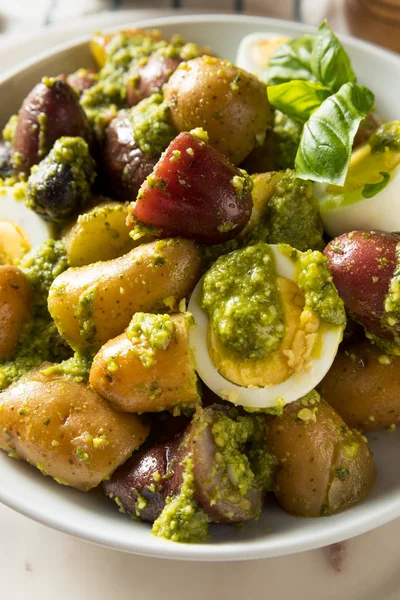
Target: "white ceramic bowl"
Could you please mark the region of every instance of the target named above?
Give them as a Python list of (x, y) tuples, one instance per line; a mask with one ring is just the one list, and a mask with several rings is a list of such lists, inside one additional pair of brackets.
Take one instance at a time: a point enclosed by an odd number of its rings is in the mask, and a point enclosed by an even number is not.
[[(206, 544), (192, 545), (176, 544), (153, 537), (148, 524), (135, 522), (120, 513), (97, 491), (86, 494), (60, 486), (23, 462), (12, 460), (0, 451), (0, 501), (19, 512), (44, 524), (81, 538), (113, 548), (148, 556), (177, 559), (219, 561), (252, 559), (284, 555), (330, 544), (366, 532), (400, 516), (400, 470), (397, 463), (400, 452), (400, 435), (383, 432), (370, 438), (377, 466), (378, 477), (375, 487), (366, 501), (341, 514), (326, 518), (307, 520), (286, 515), (272, 500), (266, 507), (260, 520), (249, 524), (241, 532), (229, 526), (212, 526), (210, 539)], [(239, 42), (243, 36), (258, 31), (282, 33), (289, 36), (297, 36), (313, 30), (302, 25), (256, 17), (213, 15), (166, 18), (140, 23), (140, 27), (158, 27), (168, 36), (177, 32), (189, 40), (211, 45), (218, 54), (234, 60)], [(0, 125), (4, 124), (12, 113), (17, 111), (24, 97), (42, 76), (72, 71), (82, 66), (91, 66), (93, 61), (90, 55), (87, 40), (79, 40), (37, 57), (0, 79)], [(344, 37), (344, 44), (350, 55), (360, 82), (366, 83), (375, 93), (378, 110), (388, 119), (400, 118), (400, 58), (377, 47)], [(125, 27), (136, 26), (128, 23)]]

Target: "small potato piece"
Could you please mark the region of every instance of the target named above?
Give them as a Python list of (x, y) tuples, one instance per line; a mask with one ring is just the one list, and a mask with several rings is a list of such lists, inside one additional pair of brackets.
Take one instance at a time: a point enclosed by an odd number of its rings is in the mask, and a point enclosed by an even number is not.
[(177, 308), (177, 303), (192, 291), (200, 276), (200, 251), (192, 241), (176, 238), (141, 245), (122, 257), (88, 266), (69, 269), (56, 278), (51, 287), (48, 302), (49, 309), (59, 331), (75, 351), (88, 349), (97, 350), (106, 342), (122, 333), (129, 324), (132, 316), (135, 312), (163, 312)]
[(104, 261), (119, 257), (133, 249), (136, 245), (129, 235), (129, 229), (126, 224), (128, 210), (126, 205), (116, 202), (103, 202), (90, 211), (80, 215), (75, 223), (64, 238), (66, 246), (68, 262), (71, 267), (78, 267), (94, 263), (98, 261)]
[(127, 101), (130, 107), (137, 104), (143, 99), (148, 97), (152, 94), (161, 92), (163, 85), (167, 82), (171, 75), (182, 61), (182, 58), (171, 58), (158, 53), (152, 53), (144, 65), (139, 64), (135, 65), (128, 84), (127, 93)]
[(138, 416), (119, 414), (112, 410), (104, 399), (88, 387), (65, 378), (46, 379), (42, 374), (36, 373), (29, 378), (10, 387), (0, 395), (0, 448), (14, 456), (24, 459), (39, 469), (43, 474), (52, 476), (59, 483), (87, 491), (98, 485), (120, 465), (128, 459), (133, 451), (139, 447), (148, 435), (149, 428)]
[(105, 168), (111, 183), (112, 195), (123, 200), (130, 201), (135, 201), (141, 184), (152, 171), (154, 166), (157, 162), (157, 158), (151, 158), (145, 155), (136, 143), (133, 133), (132, 123), (130, 119), (128, 111), (122, 110), (118, 114), (110, 123), (106, 130), (103, 151), (103, 157)]
[(91, 134), (86, 116), (73, 89), (61, 78), (56, 79), (45, 78), (35, 86), (25, 99), (19, 112), (13, 145), (15, 167), (17, 171), (29, 174), (30, 168), (41, 161), (51, 149), (55, 141), (64, 136), (81, 137), (89, 143), (91, 139)]
[(122, 411), (136, 413), (159, 412), (181, 406), (195, 405), (200, 399), (197, 387), (197, 380), (189, 346), (188, 335), (188, 327), (184, 315), (173, 315), (171, 318), (174, 326), (174, 330), (170, 342), (165, 350), (154, 350), (154, 363), (149, 366), (144, 366), (140, 359), (140, 350), (143, 342), (138, 340), (131, 341), (125, 333), (105, 344), (96, 356), (92, 364), (90, 375), (90, 383), (95, 390), (112, 403), (115, 408)]
[(373, 345), (368, 340), (364, 340), (347, 346), (339, 351), (331, 368), (319, 386), (319, 390), (326, 400), (340, 415), (349, 427), (359, 428), (363, 431), (372, 431), (393, 425), (400, 424), (400, 357), (384, 355), (380, 349)]
[(273, 115), (268, 99), (266, 85), (256, 77), (236, 67), (230, 62), (208, 56), (204, 56), (181, 64), (170, 77), (165, 89), (165, 96), (170, 106), (173, 124), (180, 131), (188, 131), (197, 127), (203, 127), (209, 135), (210, 143), (235, 164), (240, 164), (256, 146), (263, 143), (268, 125), (272, 125)]
[(367, 444), (361, 435), (350, 430), (342, 419), (323, 399), (313, 405), (304, 406), (301, 401), (286, 406), (282, 416), (270, 418), (268, 422), (267, 435), (269, 450), (277, 458), (279, 465), (277, 473), (275, 494), (282, 508), (290, 514), (307, 517), (316, 517), (334, 514), (343, 511), (367, 496), (375, 481), (375, 466)]
[(30, 250), (30, 244), (29, 239), (23, 230), (14, 223), (10, 221), (0, 220), (0, 265), (10, 265), (17, 264), (20, 259)]
[(24, 324), (28, 320), (30, 313), (31, 290), (28, 281), (23, 273), (15, 266), (0, 266), (0, 360), (3, 360), (13, 352), (17, 344), (19, 335)]

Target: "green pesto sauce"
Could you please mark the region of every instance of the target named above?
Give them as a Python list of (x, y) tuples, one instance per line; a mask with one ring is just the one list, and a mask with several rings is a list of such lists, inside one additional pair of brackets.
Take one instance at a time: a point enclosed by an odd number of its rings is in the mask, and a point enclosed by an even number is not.
[(150, 314), (139, 312), (134, 315), (126, 331), (126, 335), (132, 342), (141, 362), (145, 367), (149, 367), (154, 363), (156, 350), (166, 350), (170, 342), (174, 332), (174, 324), (169, 314)]
[(95, 336), (97, 332), (96, 325), (93, 323), (92, 318), (95, 311), (94, 304), (97, 295), (98, 285), (95, 284), (83, 291), (79, 298), (76, 316), (78, 317), (80, 328), (80, 334), (85, 341), (89, 344), (93, 343)]
[(134, 139), (144, 154), (150, 157), (154, 157), (160, 155), (174, 138), (177, 133), (171, 122), (170, 109), (166, 101), (164, 101), (162, 94), (154, 94), (144, 99), (131, 109), (130, 114), (132, 125)]
[[(57, 175), (57, 170), (61, 164), (68, 167), (71, 172), (71, 189), (73, 196), (79, 199), (79, 206), (84, 207), (89, 201), (91, 197), (91, 188), (96, 176), (94, 160), (91, 158), (86, 141), (79, 137), (61, 137), (55, 143), (49, 154), (38, 165), (33, 167), (28, 182), (26, 203), (27, 207), (40, 213), (46, 212), (45, 207), (43, 207), (41, 197), (46, 194), (47, 188), (52, 185), (52, 181)], [(60, 210), (57, 216), (61, 221), (64, 216), (70, 216), (71, 206), (66, 206), (67, 215)]]
[[(312, 183), (296, 178), (293, 171), (287, 170), (277, 184), (267, 206), (267, 215), (265, 223), (260, 226), (265, 226), (265, 234), (264, 241), (274, 244), (283, 243), (303, 251), (310, 249), (323, 249), (325, 245), (322, 238), (323, 228), (317, 200), (313, 198), (313, 192)], [(253, 238), (260, 239), (260, 233), (257, 229), (249, 235)]]
[(203, 283), (202, 306), (209, 315), (211, 327), (222, 343), (233, 352), (244, 358), (261, 358), (276, 349), (283, 338), (284, 332), (284, 320), (279, 291), (277, 285), (277, 274), (273, 253), (267, 244), (261, 243), (229, 253), (220, 257), (206, 274)]
[(274, 122), (271, 134), (271, 143), (274, 161), (276, 168), (280, 170), (289, 169), (293, 169), (296, 155), (300, 142), (303, 126), (286, 115), (276, 109), (274, 116)]
[(381, 125), (368, 140), (368, 144), (372, 147), (372, 152), (385, 152), (387, 148), (393, 152), (400, 152), (400, 121), (397, 120)]
[(13, 144), (16, 130), (16, 128), (18, 121), (18, 116), (19, 115), (15, 114), (10, 117), (2, 132), (2, 136), (4, 141)]
[[(396, 267), (389, 284), (389, 289), (384, 301), (384, 308), (386, 313), (393, 313), (387, 315), (388, 325), (396, 325), (400, 316), (400, 243), (398, 243), (396, 247)], [(392, 316), (393, 322), (389, 321)]]
[(184, 461), (185, 470), (184, 468), (183, 480), (179, 494), (174, 497), (169, 497), (163, 510), (159, 517), (153, 522), (152, 532), (155, 536), (181, 543), (198, 543), (206, 540), (208, 536), (208, 518), (204, 511), (199, 508), (194, 497), (194, 478), (193, 459), (190, 454)]
[(66, 357), (68, 350), (60, 343), (56, 327), (48, 312), (47, 305), (47, 298), (49, 289), (54, 279), (68, 267), (64, 243), (60, 241), (48, 240), (35, 251), (23, 258), (19, 266), (27, 277), (32, 289), (32, 315), (31, 319), (22, 332), (15, 351), (8, 360), (0, 362), (0, 389), (3, 389), (23, 376), (29, 371), (38, 367), (44, 362), (61, 360)]
[(45, 376), (58, 375), (63, 375), (78, 382), (88, 381), (89, 377), (92, 360), (89, 356), (86, 356), (79, 353), (75, 353), (74, 356), (61, 362), (61, 363), (52, 365), (41, 371)]
[(332, 281), (332, 276), (328, 268), (327, 258), (318, 251), (307, 250), (306, 252), (300, 252), (286, 245), (280, 244), (279, 249), (297, 263), (297, 284), (302, 291), (305, 297), (305, 304), (311, 308), (325, 322), (337, 326), (345, 327), (346, 319), (344, 305)]

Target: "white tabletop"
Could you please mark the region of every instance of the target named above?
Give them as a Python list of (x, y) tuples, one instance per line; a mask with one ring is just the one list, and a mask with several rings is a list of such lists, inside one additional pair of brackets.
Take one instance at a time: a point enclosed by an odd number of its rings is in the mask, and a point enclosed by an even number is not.
[[(323, 549), (282, 558), (234, 563), (187, 563), (138, 557), (95, 546), (44, 527), (0, 505), (0, 598), (16, 600), (111, 600), (116, 597), (120, 600), (234, 600), (266, 598), (270, 600), (338, 600), (396, 600), (400, 598), (400, 574), (398, 566), (400, 561), (400, 520), (394, 522), (332, 549)], [(67, 29), (54, 28), (35, 36), (31, 41), (17, 39), (0, 42), (0, 72), (34, 54), (74, 36), (80, 36), (102, 27), (127, 23), (126, 13), (109, 13), (79, 20), (79, 24)], [(155, 15), (155, 11), (139, 11), (134, 15), (137, 20)], [(134, 20), (131, 13), (128, 20)]]

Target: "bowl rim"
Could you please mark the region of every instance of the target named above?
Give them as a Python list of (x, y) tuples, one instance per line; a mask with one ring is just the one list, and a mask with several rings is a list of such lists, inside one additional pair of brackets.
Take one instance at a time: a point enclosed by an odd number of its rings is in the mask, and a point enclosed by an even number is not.
[[(82, 530), (81, 521), (71, 522), (63, 521), (56, 515), (49, 514), (39, 505), (34, 507), (25, 496), (16, 498), (6, 489), (0, 486), (0, 502), (23, 515), (51, 528), (95, 544), (118, 550), (155, 558), (194, 561), (239, 561), (281, 556), (309, 550), (338, 542), (361, 534), (387, 523), (400, 515), (400, 494), (391, 495), (373, 505), (372, 510), (356, 512), (352, 520), (350, 534), (348, 521), (342, 521), (334, 525), (324, 520), (329, 525), (319, 529), (311, 534), (303, 532), (291, 541), (289, 549), (282, 544), (271, 545), (266, 537), (250, 541), (231, 543), (181, 544), (149, 538), (146, 542), (137, 542), (133, 534), (129, 542), (122, 540), (116, 535), (105, 538), (101, 530), (97, 531), (89, 528)], [(123, 28), (134, 27), (145, 28), (198, 23), (245, 24), (254, 26), (254, 30), (270, 27), (291, 33), (295, 31), (302, 34), (315, 32), (315, 27), (292, 21), (246, 15), (214, 14), (191, 14), (152, 18), (124, 24)], [(44, 59), (57, 56), (79, 45), (88, 44), (90, 37), (81, 36), (39, 53), (2, 74), (0, 78), (0, 86)], [(344, 35), (339, 34), (340, 39), (350, 48), (360, 49), (366, 55), (377, 56), (390, 63), (394, 69), (400, 69), (400, 56), (377, 45)], [(122, 25), (103, 29), (105, 31), (118, 31)]]

